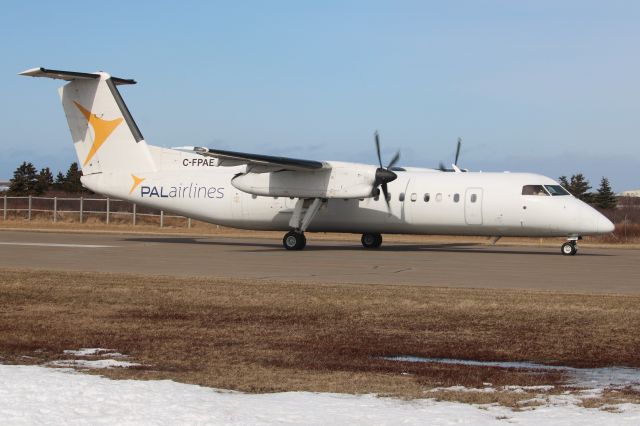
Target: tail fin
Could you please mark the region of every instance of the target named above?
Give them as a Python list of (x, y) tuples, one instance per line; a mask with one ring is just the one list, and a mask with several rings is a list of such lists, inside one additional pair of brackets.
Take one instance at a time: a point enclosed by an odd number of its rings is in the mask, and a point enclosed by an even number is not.
[(20, 75), (68, 80), (70, 82), (59, 89), (60, 96), (79, 160), (84, 175), (104, 172), (121, 171), (127, 172), (152, 170), (156, 169), (151, 153), (117, 88), (118, 85), (135, 84), (135, 81), (113, 77), (106, 73), (85, 73), (35, 68), (20, 73)]

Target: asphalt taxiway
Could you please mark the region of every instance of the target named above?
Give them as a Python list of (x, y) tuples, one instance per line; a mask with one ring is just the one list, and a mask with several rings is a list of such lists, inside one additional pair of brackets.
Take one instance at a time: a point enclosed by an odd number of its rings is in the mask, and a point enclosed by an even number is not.
[(640, 250), (582, 247), (577, 256), (561, 256), (559, 248), (450, 243), (443, 244), (386, 243), (379, 250), (366, 250), (357, 242), (315, 240), (310, 233), (305, 251), (293, 252), (284, 250), (280, 239), (170, 236), (160, 235), (69, 233), (56, 232), (0, 231), (0, 268), (29, 268), (52, 270), (87, 271), (222, 278), (252, 278), (258, 280), (278, 280), (335, 283), (362, 283), (486, 288), (512, 288), (582, 292), (640, 294)]

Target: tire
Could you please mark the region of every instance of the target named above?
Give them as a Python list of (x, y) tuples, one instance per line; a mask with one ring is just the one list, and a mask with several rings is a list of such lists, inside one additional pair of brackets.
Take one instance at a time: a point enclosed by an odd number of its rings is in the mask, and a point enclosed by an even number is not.
[(561, 253), (564, 255), (568, 256), (572, 256), (576, 254), (577, 252), (577, 248), (575, 244), (570, 242), (566, 242), (568, 243), (564, 243), (561, 247)]
[(361, 238), (361, 242), (364, 247), (370, 249), (375, 248), (379, 248), (382, 243), (382, 238), (381, 234), (377, 233), (364, 233)]
[(302, 250), (306, 245), (306, 238), (302, 232), (289, 231), (283, 238), (283, 245), (285, 249), (290, 250)]

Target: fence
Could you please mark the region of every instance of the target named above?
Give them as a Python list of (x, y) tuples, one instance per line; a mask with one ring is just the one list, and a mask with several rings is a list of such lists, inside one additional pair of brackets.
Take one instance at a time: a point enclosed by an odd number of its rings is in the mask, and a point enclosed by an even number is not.
[(139, 219), (146, 219), (151, 218), (158, 219), (160, 227), (165, 227), (167, 219), (184, 222), (187, 227), (191, 229), (192, 219), (182, 216), (164, 214), (164, 210), (155, 210), (122, 200), (109, 198), (93, 198), (39, 197), (35, 196), (17, 197), (4, 195), (0, 198), (2, 202), (2, 220), (8, 220), (10, 216), (24, 217), (30, 222), (35, 215), (44, 216), (50, 215), (53, 223), (58, 222), (62, 217), (74, 216), (83, 224), (90, 216), (103, 218), (105, 224), (109, 224), (114, 218), (123, 219), (135, 226)]

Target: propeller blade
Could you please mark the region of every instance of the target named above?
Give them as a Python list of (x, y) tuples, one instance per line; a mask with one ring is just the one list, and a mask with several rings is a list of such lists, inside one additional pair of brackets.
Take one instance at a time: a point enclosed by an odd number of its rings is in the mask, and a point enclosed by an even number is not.
[(387, 167), (388, 171), (390, 169), (399, 161), (400, 157), (400, 151), (398, 151), (392, 159)]
[(383, 168), (382, 164), (381, 155), (380, 143), (379, 138), (379, 134), (377, 130), (376, 130), (374, 134), (376, 148), (378, 160), (379, 162), (380, 168)]
[(384, 196), (385, 202), (387, 206), (388, 213), (391, 214), (390, 199), (386, 182), (383, 182), (381, 186)]
[(457, 165), (458, 163), (459, 156), (460, 152), (462, 139), (458, 137), (457, 146), (455, 158), (454, 164)]

